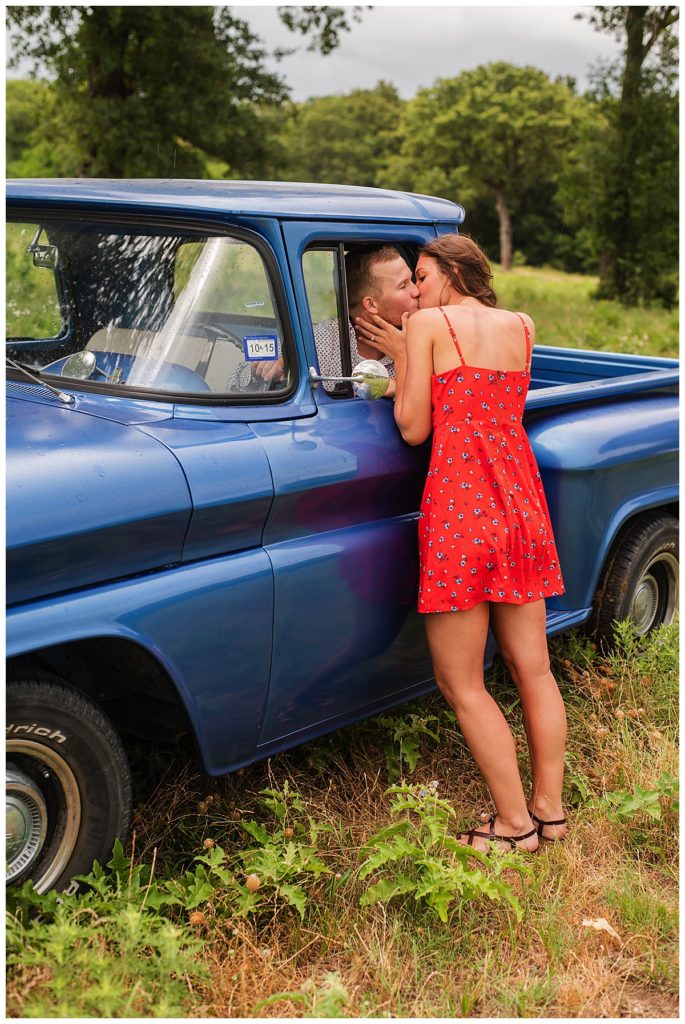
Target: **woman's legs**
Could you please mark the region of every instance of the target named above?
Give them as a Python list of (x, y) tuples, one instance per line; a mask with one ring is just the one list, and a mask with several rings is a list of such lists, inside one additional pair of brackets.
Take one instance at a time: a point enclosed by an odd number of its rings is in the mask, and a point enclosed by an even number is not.
[[(519, 773), (513, 737), (501, 711), (484, 686), (483, 659), (489, 621), (489, 603), (484, 603), (462, 612), (433, 613), (426, 616), (426, 628), (436, 681), (446, 699), (455, 712), (464, 737), (485, 779), (497, 809), (495, 832), (504, 835), (521, 835), (530, 831), (532, 827)], [(520, 844), (527, 849), (536, 849), (538, 838), (534, 836)], [(472, 845), (482, 849), (488, 845), (484, 840), (476, 838)]]
[[(556, 682), (551, 672), (547, 644), (545, 602), (541, 600), (526, 605), (492, 604), (491, 609), (491, 625), (501, 653), (518, 689), (522, 704), (524, 725), (530, 753), (532, 772), (532, 794), (528, 805), (538, 818), (545, 820), (561, 820), (564, 816), (561, 803), (566, 735), (566, 716), (563, 701)], [(561, 838), (566, 830), (565, 826), (545, 826), (542, 834), (549, 839)]]

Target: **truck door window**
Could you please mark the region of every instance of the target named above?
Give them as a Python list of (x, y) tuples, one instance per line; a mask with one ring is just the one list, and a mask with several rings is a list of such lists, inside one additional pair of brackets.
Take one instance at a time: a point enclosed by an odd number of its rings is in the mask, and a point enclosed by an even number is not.
[[(304, 253), (302, 261), (303, 272), (320, 372), (328, 376), (350, 376), (353, 359), (350, 350), (346, 297), (343, 293), (344, 285), (341, 273), (343, 258), (342, 246), (311, 249)], [(323, 382), (323, 388), (330, 394), (337, 397), (347, 397), (352, 395), (351, 386), (347, 383)]]

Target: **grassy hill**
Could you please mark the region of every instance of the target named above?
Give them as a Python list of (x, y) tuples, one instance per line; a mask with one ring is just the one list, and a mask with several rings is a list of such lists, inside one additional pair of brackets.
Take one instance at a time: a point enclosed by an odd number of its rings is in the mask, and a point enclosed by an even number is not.
[(670, 311), (659, 308), (625, 307), (614, 301), (594, 301), (591, 296), (597, 287), (598, 279), (590, 276), (570, 274), (555, 270), (523, 267), (504, 273), (498, 265), (493, 265), (495, 290), (500, 304), (504, 307), (529, 313), (535, 319), (538, 344), (554, 345), (668, 357), (678, 357), (678, 309)]

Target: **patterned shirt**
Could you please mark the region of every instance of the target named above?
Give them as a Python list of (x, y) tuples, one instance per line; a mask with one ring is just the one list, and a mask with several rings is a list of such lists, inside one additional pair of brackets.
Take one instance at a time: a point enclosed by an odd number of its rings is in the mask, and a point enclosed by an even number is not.
[[(331, 318), (314, 325), (314, 337), (321, 373), (326, 376), (343, 376), (341, 361), (340, 345), (339, 322), (337, 318)], [(352, 364), (353, 368), (362, 358), (358, 353), (356, 335), (354, 327), (350, 324), (350, 347)], [(395, 378), (394, 362), (388, 357), (377, 357), (387, 369), (390, 377)], [(328, 381), (323, 383), (324, 389), (328, 391), (335, 390), (335, 382)]]

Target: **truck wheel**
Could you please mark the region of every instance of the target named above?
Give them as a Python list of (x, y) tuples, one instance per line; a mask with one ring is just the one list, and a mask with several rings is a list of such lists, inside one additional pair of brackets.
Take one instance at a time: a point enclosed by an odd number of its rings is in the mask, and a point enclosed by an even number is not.
[(125, 839), (131, 810), (130, 773), (124, 749), (110, 722), (94, 703), (45, 672), (32, 671), (23, 678), (7, 682), (7, 755), (6, 780), (7, 884), (20, 884), (30, 878), (38, 892), (68, 888), (74, 875), (90, 872), (94, 858), (103, 863), (110, 857), (115, 838)]
[(610, 554), (602, 581), (595, 595), (593, 622), (595, 638), (607, 645), (611, 645), (613, 638), (613, 622), (627, 618), (632, 620), (638, 635), (644, 635), (658, 626), (672, 622), (677, 609), (679, 585), (679, 554), (678, 521), (667, 513), (648, 518), (641, 518), (620, 532)]

